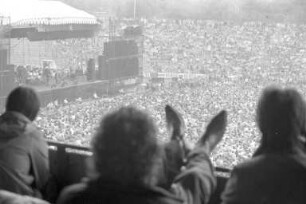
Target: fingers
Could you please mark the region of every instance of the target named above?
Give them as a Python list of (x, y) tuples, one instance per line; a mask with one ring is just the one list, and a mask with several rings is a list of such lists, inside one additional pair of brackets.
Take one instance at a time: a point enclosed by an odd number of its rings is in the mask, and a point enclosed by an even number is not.
[(227, 112), (224, 110), (222, 110), (211, 120), (206, 129), (206, 132), (210, 133), (210, 134), (215, 132), (219, 132), (224, 134), (226, 128), (227, 122)]
[(221, 110), (216, 116), (214, 116), (208, 125), (205, 132), (200, 139), (198, 143), (199, 145), (203, 145), (207, 147), (210, 152), (215, 148), (215, 147), (222, 139), (226, 130), (227, 122), (227, 113), (225, 110)]
[[(227, 122), (227, 111), (223, 110), (213, 117), (207, 126), (205, 132), (200, 139), (198, 143), (198, 144), (203, 146), (203, 145), (209, 150), (207, 151), (212, 151), (215, 147), (222, 139), (226, 130)], [(184, 134), (185, 130), (185, 124), (183, 119), (180, 113), (172, 107), (169, 105), (165, 105), (166, 121), (168, 130), (171, 134), (171, 140), (179, 139), (179, 140), (183, 139), (182, 136)]]
[(167, 105), (165, 106), (166, 120), (168, 130), (171, 134), (171, 140), (176, 139), (178, 138), (176, 137), (182, 137), (185, 131), (185, 123), (180, 113), (172, 107), (169, 105)]

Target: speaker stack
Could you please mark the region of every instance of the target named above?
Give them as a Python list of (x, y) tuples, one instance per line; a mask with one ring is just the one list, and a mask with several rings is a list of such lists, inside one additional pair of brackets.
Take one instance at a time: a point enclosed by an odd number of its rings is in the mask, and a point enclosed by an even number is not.
[(90, 81), (95, 80), (95, 62), (93, 58), (90, 58), (87, 63), (87, 80)]
[(133, 77), (139, 75), (139, 53), (137, 43), (133, 40), (122, 40), (118, 41), (112, 41), (104, 43), (104, 54), (98, 57), (100, 75), (100, 79), (105, 80), (110, 80), (122, 78), (127, 77)]
[(15, 81), (14, 65), (9, 65), (8, 62), (8, 50), (6, 49), (1, 49), (0, 52), (0, 97), (6, 97), (10, 92), (16, 86)]
[(106, 59), (104, 55), (99, 55), (98, 58), (98, 79), (103, 80), (101, 79), (108, 78), (108, 75), (106, 63)]
[(8, 51), (6, 49), (2, 49), (1, 51), (0, 49), (0, 71), (5, 71), (3, 70), (7, 69), (8, 59)]

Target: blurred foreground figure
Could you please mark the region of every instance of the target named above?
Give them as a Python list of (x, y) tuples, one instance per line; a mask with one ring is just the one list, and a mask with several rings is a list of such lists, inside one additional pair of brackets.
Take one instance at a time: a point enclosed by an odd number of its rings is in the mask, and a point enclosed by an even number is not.
[(24, 196), (16, 194), (11, 192), (0, 190), (0, 203), (3, 204), (49, 204), (49, 203), (45, 201), (40, 199), (27, 196)]
[[(79, 204), (83, 203), (92, 204), (100, 203), (117, 204), (129, 203), (138, 204), (152, 203), (165, 204), (194, 203), (207, 203), (216, 186), (216, 180), (213, 172), (214, 170), (208, 155), (222, 138), (224, 134), (226, 126), (226, 112), (222, 111), (210, 122), (205, 133), (200, 139), (198, 143), (194, 149), (190, 151), (186, 159), (186, 167), (173, 181), (170, 189), (159, 187), (165, 178), (164, 149), (158, 142), (156, 137), (157, 131), (152, 119), (145, 113), (133, 107), (124, 107), (102, 118), (99, 128), (92, 143), (94, 164), (97, 176), (93, 176), (86, 182), (68, 187), (62, 193), (58, 201), (61, 204)], [(176, 134), (180, 134), (182, 123), (181, 118), (177, 116), (175, 111), (168, 109), (170, 112), (168, 122), (169, 129)]]
[(6, 110), (4, 114), (0, 116), (0, 189), (10, 191), (18, 194), (38, 197), (42, 197), (42, 194), (45, 189), (49, 175), (48, 147), (46, 142), (43, 137), (42, 133), (38, 130), (32, 122), (36, 117), (40, 108), (40, 103), (38, 97), (33, 89), (25, 87), (18, 87), (9, 94), (6, 104)]
[(257, 123), (262, 136), (258, 150), (254, 154), (253, 158), (235, 167), (229, 180), (222, 198), (224, 204), (240, 203), (257, 204), (261, 203), (274, 204), (287, 204), (292, 203), (299, 204), (306, 203), (306, 166), (305, 143), (306, 108), (303, 98), (296, 90), (288, 89), (267, 88), (263, 93), (257, 107)]

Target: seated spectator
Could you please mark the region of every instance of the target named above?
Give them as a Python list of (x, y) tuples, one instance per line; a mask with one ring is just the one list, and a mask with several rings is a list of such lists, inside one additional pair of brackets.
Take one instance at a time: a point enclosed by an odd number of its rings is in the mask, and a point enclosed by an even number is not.
[(32, 196), (41, 198), (46, 186), (48, 180), (49, 174), (48, 146), (41, 133), (35, 126), (33, 122), (37, 115), (40, 108), (40, 102), (37, 95), (33, 89), (25, 87), (18, 87), (9, 94), (6, 103), (6, 112), (0, 116), (0, 189), (10, 191), (18, 194)]
[[(206, 132), (201, 138), (194, 149), (187, 155), (186, 168), (175, 179), (171, 188), (166, 190), (158, 186), (160, 179), (164, 179), (163, 173), (163, 151), (157, 140), (157, 131), (152, 119), (147, 114), (132, 107), (124, 107), (107, 115), (101, 121), (100, 126), (92, 142), (93, 152), (93, 157), (96, 173), (89, 180), (79, 184), (68, 187), (62, 193), (58, 201), (59, 204), (77, 203), (114, 203), (118, 204), (123, 203), (198, 203), (207, 203), (216, 186), (216, 180), (214, 176), (212, 164), (209, 157), (209, 154), (223, 137), (226, 125), (226, 112), (222, 111), (219, 115), (214, 118), (208, 126)], [(168, 120), (173, 129), (178, 129), (180, 121), (176, 120)]]
[(13, 193), (8, 191), (0, 190), (0, 203), (3, 204), (49, 204), (49, 203), (43, 200), (36, 198), (35, 198), (28, 196), (24, 196)]
[(296, 90), (288, 89), (268, 88), (263, 93), (257, 107), (257, 123), (262, 136), (261, 137), (260, 145), (253, 158), (235, 167), (225, 189), (222, 198), (224, 204), (239, 203), (269, 203), (273, 204), (292, 203), (298, 204), (306, 203), (306, 196), (305, 192), (306, 186), (306, 165), (305, 142), (306, 109), (304, 100)]

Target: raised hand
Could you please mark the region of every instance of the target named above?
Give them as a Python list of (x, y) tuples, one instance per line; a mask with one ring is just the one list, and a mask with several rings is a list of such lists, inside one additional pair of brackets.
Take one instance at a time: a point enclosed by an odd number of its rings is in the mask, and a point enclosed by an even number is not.
[(166, 120), (167, 128), (171, 135), (171, 140), (176, 139), (182, 139), (186, 128), (185, 123), (180, 113), (172, 107), (170, 105), (166, 105), (165, 110), (166, 116)]
[(167, 128), (171, 135), (170, 141), (164, 145), (164, 151), (165, 155), (164, 156), (165, 178), (161, 182), (161, 186), (168, 188), (170, 187), (174, 179), (181, 171), (181, 169), (184, 165), (186, 161), (187, 155), (190, 150), (189, 146), (185, 143), (184, 136), (185, 131), (186, 127), (183, 119), (180, 113), (173, 108), (169, 105), (166, 105), (165, 109), (166, 117)]
[(222, 139), (226, 130), (227, 122), (227, 112), (224, 110), (223, 110), (217, 114), (210, 122), (206, 128), (206, 130), (198, 142), (198, 145), (207, 148), (208, 152), (211, 152)]

